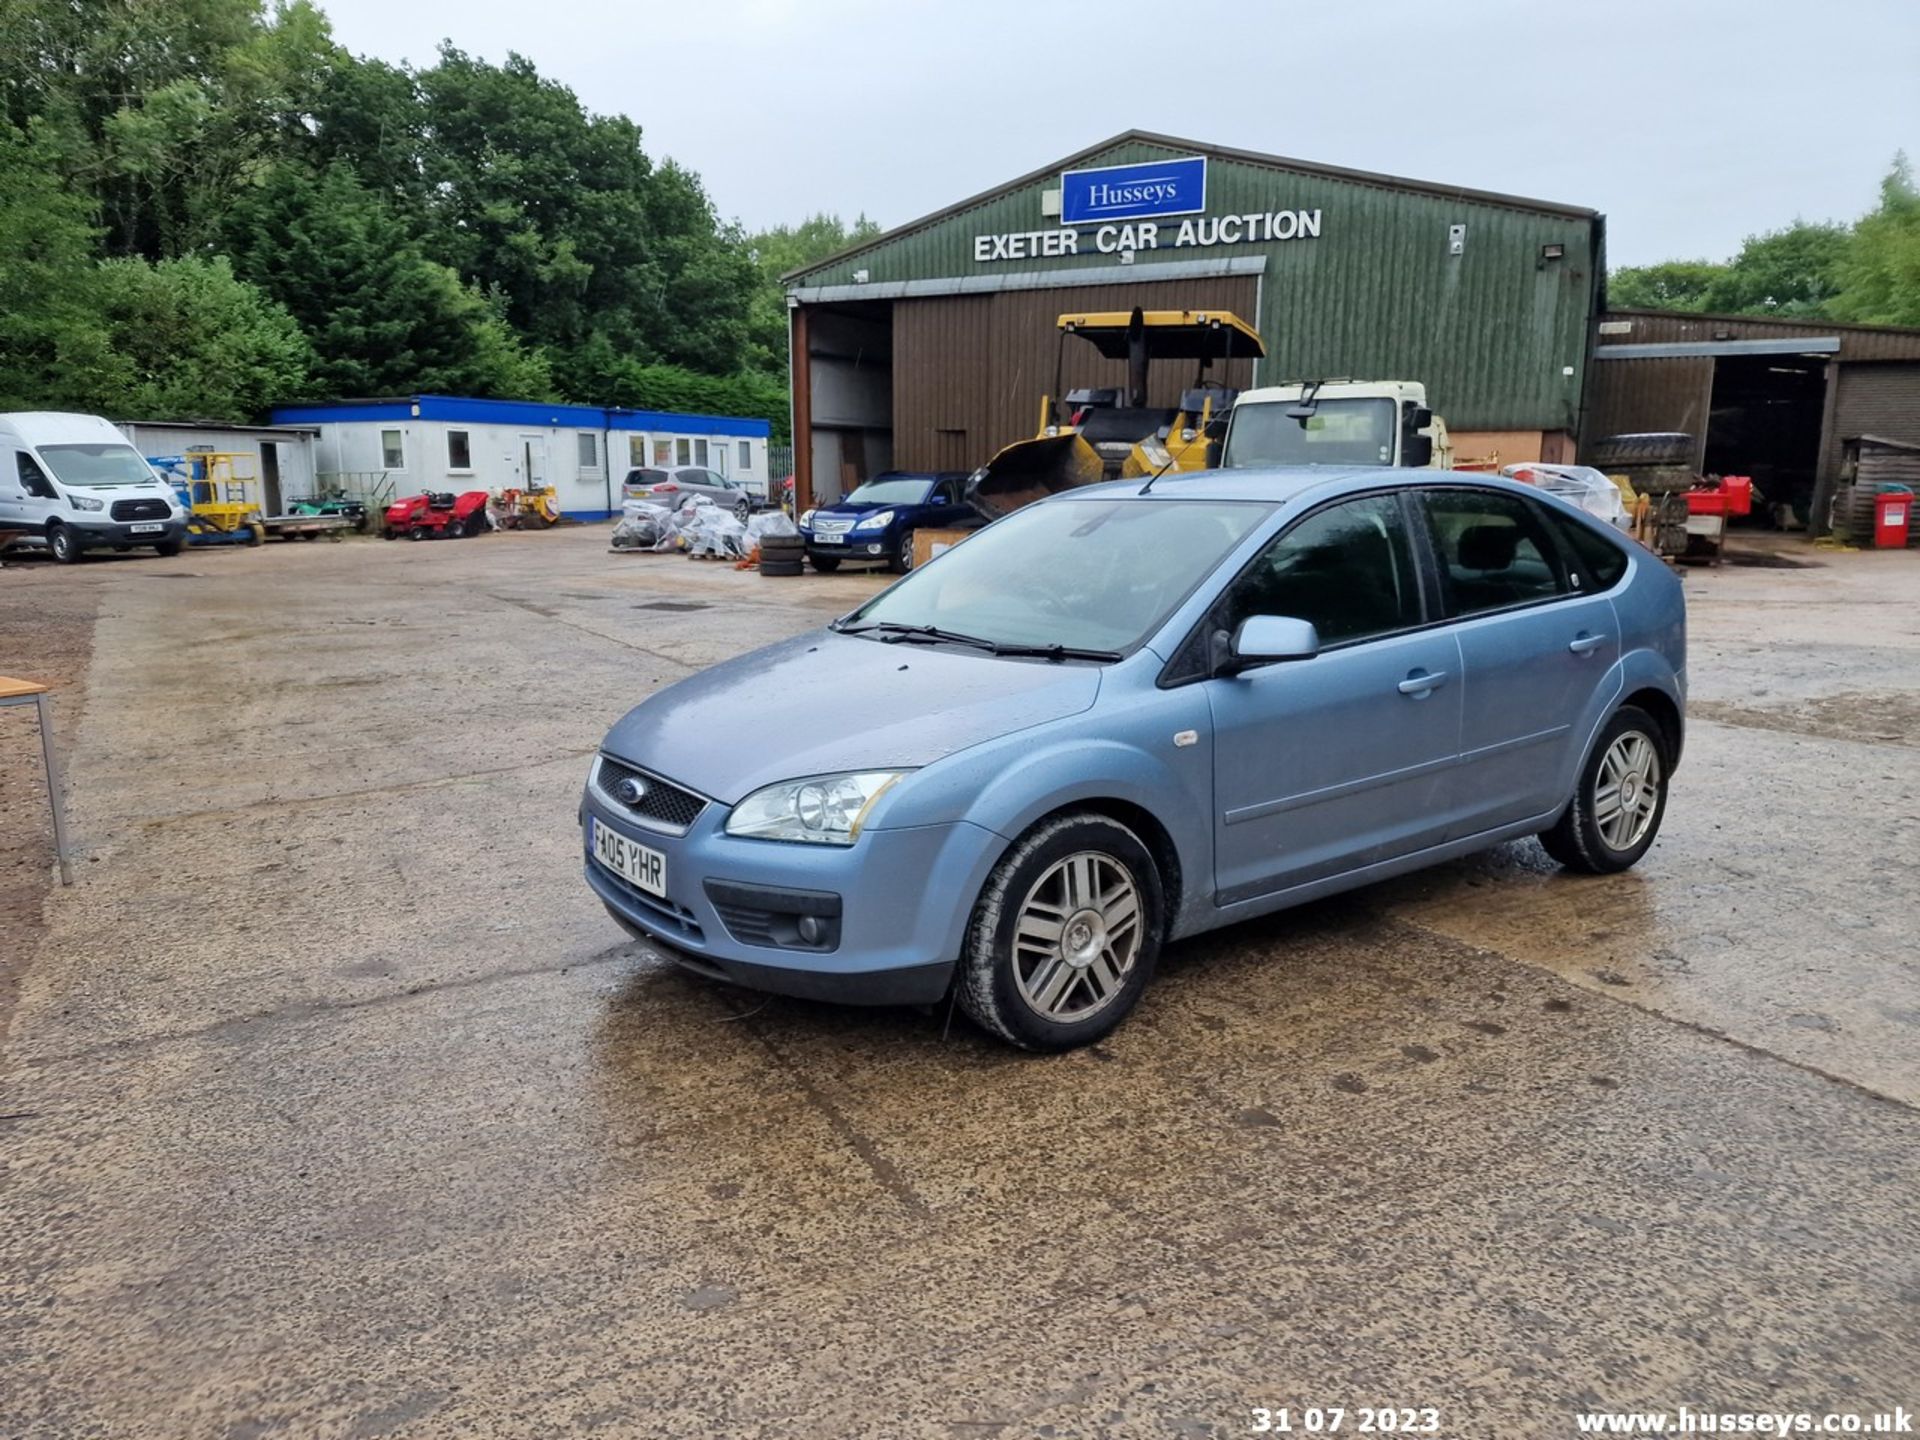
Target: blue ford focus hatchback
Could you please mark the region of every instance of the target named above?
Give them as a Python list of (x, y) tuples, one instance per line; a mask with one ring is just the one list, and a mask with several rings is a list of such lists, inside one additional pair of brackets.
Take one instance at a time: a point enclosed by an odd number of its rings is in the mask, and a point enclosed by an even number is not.
[(1553, 497), (1514, 483), (1442, 471), (1222, 471), (1084, 487), (1013, 512), (827, 627), (730, 661), (652, 696), (612, 727), (593, 765), (582, 806), (586, 879), (618, 923), (695, 971), (771, 991), (865, 1003), (935, 1002), (950, 993), (985, 1029), (1028, 1049), (1062, 1049), (1099, 1039), (1139, 1001), (1163, 943), (1532, 834), (1567, 868), (1603, 874), (1634, 865), (1656, 837), (1684, 736), (1685, 614), (1679, 581), (1649, 552)]

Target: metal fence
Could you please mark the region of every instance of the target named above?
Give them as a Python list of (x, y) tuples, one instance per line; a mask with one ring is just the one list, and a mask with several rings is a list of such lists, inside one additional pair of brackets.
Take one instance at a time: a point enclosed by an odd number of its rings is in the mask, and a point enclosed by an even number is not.
[(794, 473), (794, 448), (790, 445), (770, 445), (767, 450), (769, 471), (772, 486), (778, 487), (779, 483)]
[(315, 475), (318, 498), (350, 499), (364, 503), (370, 512), (381, 511), (395, 498), (396, 483), (389, 472), (320, 472)]

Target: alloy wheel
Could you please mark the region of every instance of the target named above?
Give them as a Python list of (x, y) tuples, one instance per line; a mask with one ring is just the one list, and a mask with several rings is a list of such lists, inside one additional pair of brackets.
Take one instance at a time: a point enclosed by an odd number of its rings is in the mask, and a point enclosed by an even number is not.
[(1066, 857), (1049, 867), (1029, 890), (1018, 914), (1013, 937), (1013, 973), (1021, 998), (1034, 1013), (1052, 1022), (1069, 1023), (1084, 1020), (1114, 1002), (1138, 957), (1142, 941), (1140, 893), (1130, 872), (1110, 855), (1085, 850)]
[(1662, 776), (1659, 752), (1652, 739), (1640, 731), (1630, 730), (1618, 736), (1605, 755), (1595, 777), (1593, 817), (1603, 842), (1614, 851), (1628, 851), (1645, 836), (1657, 813)]

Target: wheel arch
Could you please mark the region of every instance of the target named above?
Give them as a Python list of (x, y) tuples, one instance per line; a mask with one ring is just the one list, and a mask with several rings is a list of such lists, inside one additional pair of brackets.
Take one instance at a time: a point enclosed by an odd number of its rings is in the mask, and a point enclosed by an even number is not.
[(1617, 708), (1634, 707), (1642, 709), (1659, 723), (1670, 748), (1667, 758), (1669, 770), (1676, 768), (1680, 758), (1684, 734), (1684, 719), (1680, 706), (1670, 694), (1655, 686), (1642, 686), (1625, 695)]

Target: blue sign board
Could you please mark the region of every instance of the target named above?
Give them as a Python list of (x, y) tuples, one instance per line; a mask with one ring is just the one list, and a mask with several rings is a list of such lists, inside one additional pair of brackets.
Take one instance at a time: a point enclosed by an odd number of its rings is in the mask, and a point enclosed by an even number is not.
[(1206, 209), (1206, 157), (1193, 157), (1063, 172), (1061, 221), (1065, 225), (1090, 225), (1104, 222), (1201, 213)]

